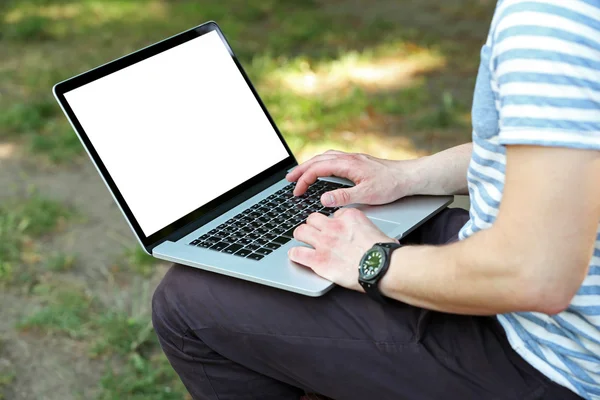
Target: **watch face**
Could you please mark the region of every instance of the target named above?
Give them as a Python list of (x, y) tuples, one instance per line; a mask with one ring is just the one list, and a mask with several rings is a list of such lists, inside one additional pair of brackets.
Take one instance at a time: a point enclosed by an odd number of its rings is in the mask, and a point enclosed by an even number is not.
[(365, 254), (362, 259), (359, 267), (359, 271), (361, 278), (366, 279), (371, 279), (377, 276), (384, 264), (384, 258), (385, 256), (382, 250), (375, 248), (368, 250)]

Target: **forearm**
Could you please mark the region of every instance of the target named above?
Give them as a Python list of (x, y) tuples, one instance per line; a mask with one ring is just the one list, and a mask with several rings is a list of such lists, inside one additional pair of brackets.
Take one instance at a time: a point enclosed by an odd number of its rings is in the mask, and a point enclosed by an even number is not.
[(490, 228), (472, 236), (464, 241), (442, 246), (408, 246), (398, 249), (393, 253), (389, 271), (380, 282), (380, 289), (385, 296), (419, 307), (452, 313), (479, 315), (489, 315), (515, 311), (531, 310), (532, 306), (530, 296), (531, 287), (527, 287), (526, 281), (521, 275), (522, 268), (518, 268), (519, 260), (511, 260), (505, 253), (506, 246)]
[(467, 179), (467, 173), (472, 151), (472, 143), (467, 143), (437, 153), (430, 156), (424, 157), (414, 160), (413, 171), (414, 174), (411, 180), (411, 194), (436, 195), (451, 195), (468, 194)]

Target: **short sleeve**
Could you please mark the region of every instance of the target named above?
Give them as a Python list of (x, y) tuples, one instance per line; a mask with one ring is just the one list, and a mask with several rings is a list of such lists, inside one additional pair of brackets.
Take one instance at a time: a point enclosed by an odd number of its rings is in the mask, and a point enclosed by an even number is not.
[(501, 8), (492, 28), (492, 51), (490, 63), (494, 88), (497, 93), (497, 107), (499, 111), (499, 140), (502, 145), (521, 144), (592, 149), (600, 150), (600, 2), (589, 2), (574, 0), (547, 0), (531, 1), (506, 0)]

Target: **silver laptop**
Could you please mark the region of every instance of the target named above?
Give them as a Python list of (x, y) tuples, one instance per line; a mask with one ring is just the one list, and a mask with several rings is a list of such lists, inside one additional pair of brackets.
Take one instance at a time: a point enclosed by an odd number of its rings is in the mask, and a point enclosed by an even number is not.
[[(318, 180), (302, 198), (292, 196), (293, 185), (283, 177), (298, 164), (292, 153), (216, 23), (209, 22), (57, 84), (53, 90), (56, 98), (145, 251), (154, 257), (310, 296), (323, 295), (333, 284), (287, 259), (287, 249), (300, 244), (293, 239), (292, 231), (314, 211), (330, 216), (336, 209), (324, 208), (319, 199), (323, 192), (352, 183), (334, 178)], [(376, 207), (352, 205), (361, 209), (389, 236), (400, 238), (443, 208), (452, 197), (409, 197), (392, 204)]]

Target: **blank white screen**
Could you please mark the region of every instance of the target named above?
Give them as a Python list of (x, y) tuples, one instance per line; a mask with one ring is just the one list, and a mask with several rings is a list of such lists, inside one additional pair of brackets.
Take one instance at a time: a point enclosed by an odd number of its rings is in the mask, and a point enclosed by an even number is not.
[(150, 235), (254, 176), (286, 158), (288, 153), (247, 85), (217, 33), (213, 31), (67, 93), (65, 97), (133, 213), (146, 236)]

